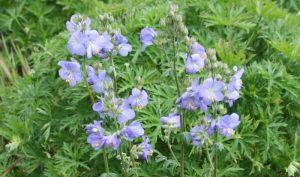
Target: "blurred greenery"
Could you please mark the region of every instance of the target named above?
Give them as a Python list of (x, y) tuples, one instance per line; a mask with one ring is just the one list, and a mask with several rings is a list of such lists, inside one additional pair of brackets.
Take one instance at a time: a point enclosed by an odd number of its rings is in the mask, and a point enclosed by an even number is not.
[[(0, 0), (0, 31), (1, 35), (0, 56), (0, 177), (36, 177), (40, 176), (53, 177), (74, 177), (78, 176), (91, 177), (100, 176), (104, 169), (102, 158), (86, 142), (86, 135), (82, 128), (98, 116), (91, 109), (92, 103), (83, 86), (71, 88), (58, 78), (58, 61), (70, 59), (66, 49), (68, 34), (65, 24), (72, 14), (78, 13), (91, 17), (94, 29), (99, 26), (98, 15), (110, 12), (115, 18), (114, 27), (119, 28), (133, 46), (133, 50), (128, 57), (115, 59), (119, 76), (118, 85), (120, 95), (127, 95), (133, 87), (139, 84), (149, 93), (149, 104), (146, 109), (138, 113), (137, 119), (145, 125), (146, 133), (150, 138), (154, 148), (158, 150), (148, 162), (139, 164), (139, 176), (176, 176), (178, 169), (163, 141), (158, 117), (168, 114), (175, 100), (176, 89), (172, 80), (168, 62), (162, 51), (152, 47), (147, 48), (146, 53), (140, 53), (139, 32), (145, 25), (158, 29), (159, 20), (166, 15), (168, 1), (158, 0), (107, 0), (103, 1), (91, 0), (10, 0), (12, 1)], [(178, 4), (189, 33), (207, 48), (216, 48), (218, 59), (228, 64), (231, 68), (235, 65), (246, 68), (243, 78), (243, 95), (231, 109), (241, 115), (241, 123), (235, 136), (224, 141), (224, 149), (219, 158), (219, 176), (299, 176), (300, 166), (300, 77), (300, 0), (210, 0), (206, 1), (192, 0), (174, 0), (173, 3)], [(203, 152), (196, 152), (192, 159), (190, 154), (186, 153), (186, 176), (209, 176), (209, 165)], [(106, 174), (106, 176), (117, 176), (121, 174), (119, 161), (113, 157), (109, 157), (111, 170), (116, 174)], [(5, 172), (13, 163), (17, 162), (12, 170)], [(183, 64), (178, 62), (179, 70), (183, 71)], [(169, 48), (164, 50), (168, 53), (172, 51)], [(189, 145), (187, 153), (193, 148)]]

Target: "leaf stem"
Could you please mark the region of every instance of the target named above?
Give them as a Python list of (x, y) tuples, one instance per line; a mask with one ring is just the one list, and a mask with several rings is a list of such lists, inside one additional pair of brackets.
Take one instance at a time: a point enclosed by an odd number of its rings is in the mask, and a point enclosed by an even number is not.
[[(180, 149), (181, 149), (180, 168), (180, 176), (183, 177), (184, 177), (184, 158), (185, 160), (184, 153), (185, 149), (184, 147), (183, 136), (185, 124), (184, 117), (182, 113), (180, 111), (181, 128), (181, 132), (182, 138), (181, 145)], [(174, 35), (173, 40), (173, 74), (175, 79), (177, 91), (178, 98), (179, 97), (181, 96), (179, 84), (178, 78), (176, 70), (177, 52), (176, 39)]]
[(176, 159), (177, 164), (180, 165), (180, 164), (173, 151), (171, 147), (171, 145), (169, 139), (168, 137), (167, 143), (169, 150), (173, 157), (175, 161)]
[(107, 155), (105, 148), (103, 148), (103, 157), (105, 168), (105, 172), (108, 173), (109, 173), (109, 169)]
[[(214, 171), (214, 177), (217, 177), (217, 163), (218, 157), (217, 159), (218, 155), (218, 150), (216, 144), (214, 145), (216, 146), (214, 150), (215, 151), (214, 156), (214, 169), (213, 167)], [(215, 144), (217, 142), (218, 138), (218, 133), (216, 129), (214, 136)]]

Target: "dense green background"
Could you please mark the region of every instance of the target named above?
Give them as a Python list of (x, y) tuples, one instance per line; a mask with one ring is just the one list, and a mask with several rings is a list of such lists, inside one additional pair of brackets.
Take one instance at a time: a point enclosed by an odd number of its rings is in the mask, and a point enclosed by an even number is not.
[[(12, 1), (0, 0), (0, 29), (1, 35), (0, 57), (0, 174), (16, 161), (21, 160), (6, 176), (11, 177), (36, 177), (41, 176), (54, 177), (58, 176), (73, 177), (79, 176), (90, 177), (100, 176), (104, 169), (101, 157), (86, 142), (86, 134), (83, 130), (84, 126), (98, 116), (91, 109), (91, 102), (83, 86), (71, 88), (59, 78), (57, 73), (59, 60), (68, 60), (70, 57), (66, 49), (68, 34), (64, 24), (73, 13), (80, 13), (91, 17), (94, 29), (98, 27), (97, 16), (104, 13), (111, 13), (117, 21), (112, 25), (120, 29), (133, 46), (133, 50), (128, 57), (115, 59), (119, 76), (118, 82), (119, 94), (126, 96), (135, 85), (141, 84), (148, 93), (150, 98), (148, 107), (137, 115), (137, 120), (143, 122), (154, 148), (163, 154), (155, 153), (148, 163), (140, 163), (140, 176), (176, 176), (178, 170), (163, 142), (158, 118), (168, 114), (174, 103), (176, 92), (175, 85), (172, 80), (168, 62), (161, 51), (150, 46), (145, 53), (140, 54), (139, 32), (145, 25), (158, 29), (159, 20), (166, 15), (168, 2), (161, 0), (114, 0), (101, 2), (94, 0), (44, 0)], [(218, 58), (230, 66), (238, 65), (245, 67), (243, 95), (231, 110), (240, 114), (241, 123), (234, 138), (223, 141), (225, 148), (219, 158), (219, 176), (288, 176), (288, 171), (291, 175), (294, 167), (300, 169), (300, 141), (296, 141), (300, 136), (300, 62), (300, 1), (296, 0), (188, 0), (184, 1), (178, 0), (173, 2), (178, 4), (190, 35), (195, 37), (203, 46), (216, 49)], [(210, 170), (203, 151), (192, 154), (187, 153), (186, 170), (187, 176), (205, 176)], [(113, 172), (120, 173), (119, 161), (110, 156), (110, 167)], [(183, 61), (178, 63), (180, 77), (183, 78)], [(165, 49), (168, 54), (172, 49)], [(187, 145), (189, 151), (192, 145)], [(129, 63), (128, 68), (123, 64)], [(180, 150), (175, 148), (176, 153)], [(300, 175), (299, 171), (295, 176)]]

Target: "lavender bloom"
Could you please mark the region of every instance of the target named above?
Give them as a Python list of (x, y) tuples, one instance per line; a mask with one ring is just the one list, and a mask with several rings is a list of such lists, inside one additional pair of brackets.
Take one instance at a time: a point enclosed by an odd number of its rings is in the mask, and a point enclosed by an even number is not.
[(184, 92), (180, 98), (176, 100), (176, 104), (180, 104), (180, 107), (187, 110), (191, 111), (195, 111), (197, 107), (196, 108), (196, 103), (197, 99), (196, 101), (194, 93), (192, 90), (187, 90), (189, 91)]
[(120, 144), (120, 141), (116, 135), (110, 135), (108, 136), (104, 136), (105, 144), (105, 146), (109, 148), (114, 148), (112, 149), (117, 150)]
[(238, 126), (240, 122), (239, 120), (239, 116), (235, 113), (234, 113), (230, 115), (225, 115), (223, 116), (218, 120), (216, 125), (219, 131), (219, 133), (227, 138), (229, 138), (234, 132), (234, 128)]
[(239, 92), (242, 86), (242, 82), (241, 78), (243, 74), (244, 70), (245, 69), (240, 69), (242, 70), (237, 71), (234, 75), (230, 80), (229, 84), (227, 86), (227, 99), (228, 97), (227, 103), (230, 105), (228, 106), (232, 106), (233, 102), (239, 98), (240, 96)]
[(125, 37), (120, 33), (116, 32), (114, 35), (114, 43), (117, 45), (123, 44), (127, 44), (128, 41), (126, 37)]
[(205, 125), (207, 128), (207, 135), (210, 136), (214, 133), (216, 126), (216, 121), (212, 119), (210, 114), (206, 116), (205, 115), (204, 121), (206, 125)]
[(86, 31), (87, 38), (87, 42), (86, 46), (87, 50), (87, 58), (91, 58), (94, 54), (95, 55), (99, 53), (101, 49), (101, 45), (103, 41), (100, 40), (102, 39), (96, 30), (88, 30), (90, 31)]
[(202, 58), (206, 59), (206, 55), (205, 50), (203, 46), (196, 42), (192, 45), (192, 48), (193, 54), (199, 54)]
[(71, 36), (68, 41), (67, 45), (67, 49), (70, 54), (72, 55), (76, 54), (80, 56), (84, 56), (86, 53), (86, 48), (87, 36), (79, 31), (75, 31)]
[(240, 96), (239, 91), (233, 90), (235, 91), (229, 92), (228, 93), (227, 98), (228, 100), (225, 101), (229, 104), (230, 108), (232, 106), (234, 101), (238, 99)]
[(193, 145), (196, 146), (202, 146), (205, 142), (205, 141), (208, 137), (207, 131), (205, 127), (201, 125), (200, 126), (196, 126), (191, 129), (190, 132), (190, 136), (192, 140)]
[(92, 87), (95, 92), (95, 93), (99, 93), (106, 94), (105, 86), (111, 82), (112, 82), (111, 78), (110, 77), (106, 77), (106, 71), (104, 70), (99, 70), (98, 73), (98, 77), (93, 80), (93, 82)]
[(146, 27), (142, 29), (140, 35), (140, 40), (142, 44), (142, 51), (144, 51), (146, 47), (153, 44), (153, 39), (157, 34), (153, 29), (149, 27)]
[(144, 90), (142, 91), (136, 88), (133, 88), (132, 91), (132, 95), (129, 96), (128, 99), (129, 104), (134, 108), (136, 108), (140, 109), (144, 107), (148, 104), (148, 98), (147, 100), (148, 95), (147, 94)]
[(143, 142), (139, 145), (142, 150), (141, 152), (141, 156), (140, 156), (142, 160), (147, 160), (148, 157), (151, 153), (151, 144), (149, 144), (149, 139), (147, 137), (143, 137)]
[(94, 82), (92, 81), (96, 79), (94, 78), (97, 78), (97, 74), (96, 76), (94, 68), (90, 66), (86, 66), (87, 76), (88, 76), (87, 81), (91, 86)]
[(98, 113), (101, 118), (104, 118), (103, 111), (103, 107), (105, 103), (105, 99), (101, 99), (101, 102), (94, 103), (92, 108), (93, 108), (94, 111)]
[(197, 109), (195, 108), (200, 108), (203, 112), (207, 110), (207, 106), (204, 102), (203, 98), (200, 95), (201, 91), (202, 91), (200, 86), (198, 84), (199, 78), (198, 78), (194, 80), (192, 84), (192, 87), (187, 90), (176, 102), (176, 104), (180, 104), (181, 107), (187, 110), (191, 111), (195, 111)]
[(88, 124), (85, 129), (87, 133), (92, 134), (96, 134), (100, 136), (101, 138), (104, 134), (104, 130), (101, 126), (102, 121), (98, 121), (94, 120), (95, 121), (91, 124)]
[(132, 50), (132, 46), (129, 44), (121, 44), (117, 47), (119, 47), (119, 52), (118, 53), (122, 56), (127, 56), (129, 52), (133, 51)]
[(106, 32), (105, 32), (101, 35), (100, 36), (99, 42), (100, 41), (101, 41), (99, 45), (100, 47), (99, 56), (101, 57), (105, 57), (106, 53), (107, 53), (112, 50), (114, 46), (110, 40), (110, 37), (108, 33)]
[(88, 66), (86, 67), (88, 76), (87, 80), (92, 87), (96, 94), (97, 93), (102, 94), (106, 94), (106, 85), (107, 85), (111, 82), (112, 82), (111, 78), (106, 76), (106, 71), (104, 70), (98, 70), (98, 77), (95, 73), (95, 71), (92, 67)]
[(210, 104), (215, 101), (217, 101), (218, 102), (223, 100), (224, 98), (224, 96), (222, 92), (222, 89), (224, 85), (223, 82), (216, 80), (217, 79), (207, 78), (209, 79), (205, 79), (202, 84), (201, 84), (199, 88), (202, 91), (198, 93), (200, 94), (200, 95), (203, 99), (205, 104)]
[(173, 111), (175, 112), (169, 114), (168, 117), (161, 117), (160, 120), (160, 122), (164, 125), (161, 127), (165, 128), (169, 128), (171, 129), (176, 128), (180, 128), (180, 117), (176, 111)]
[(126, 37), (125, 37), (120, 33), (115, 33), (114, 35), (115, 45), (117, 45), (118, 53), (122, 56), (127, 56), (129, 52), (133, 51), (132, 50), (132, 47), (129, 43), (128, 45), (128, 41)]
[(62, 67), (59, 71), (59, 76), (64, 80), (70, 83), (68, 84), (73, 87), (74, 85), (75, 87), (76, 83), (81, 81), (83, 77), (80, 70), (80, 64), (76, 62), (63, 61), (59, 61), (58, 64), (59, 65)]
[(204, 58), (203, 58), (198, 54), (193, 54), (187, 58), (185, 66), (186, 72), (189, 74), (194, 74), (200, 70), (204, 67)]
[(83, 17), (81, 15), (75, 14), (73, 16), (72, 14), (70, 21), (67, 21), (66, 26), (70, 33), (73, 33), (77, 31), (82, 32), (80, 31), (88, 30), (90, 29), (90, 25), (91, 21), (90, 18), (83, 19)]
[(136, 138), (141, 136), (144, 135), (144, 130), (139, 122), (137, 122), (133, 121), (130, 125), (124, 127), (122, 131), (122, 135), (125, 136), (123, 137), (129, 141), (133, 141), (133, 138)]
[(199, 78), (197, 78), (193, 80), (192, 85), (192, 90), (194, 95), (195, 101), (195, 105), (196, 107), (201, 109), (202, 112), (205, 112), (207, 110), (207, 106), (204, 102), (203, 98), (202, 98), (200, 93), (202, 90), (201, 91), (201, 86), (198, 84), (199, 80)]
[(114, 103), (117, 110), (117, 116), (116, 114), (118, 122), (119, 123), (125, 123), (129, 120), (134, 118), (135, 117), (135, 113), (131, 108), (130, 110), (129, 104), (127, 100), (128, 99), (121, 99), (123, 100), (119, 102), (119, 100), (118, 99), (114, 99)]
[(90, 58), (94, 55), (98, 55), (101, 57), (102, 57), (113, 48), (113, 44), (111, 43), (109, 34), (106, 32), (105, 32), (101, 35), (99, 35), (97, 31), (93, 30), (88, 30), (90, 31), (86, 31), (87, 39), (87, 45), (86, 43), (87, 49), (87, 57)]
[(240, 90), (242, 85), (242, 81), (241, 78), (243, 74), (244, 70), (245, 69), (240, 69), (240, 70), (236, 72), (232, 78), (231, 77), (230, 82), (227, 87), (227, 88), (229, 92), (236, 90)]
[(104, 144), (105, 142), (102, 136), (101, 136), (97, 134), (90, 134), (87, 139), (87, 142), (92, 145), (92, 147), (96, 150), (102, 149), (101, 148)]

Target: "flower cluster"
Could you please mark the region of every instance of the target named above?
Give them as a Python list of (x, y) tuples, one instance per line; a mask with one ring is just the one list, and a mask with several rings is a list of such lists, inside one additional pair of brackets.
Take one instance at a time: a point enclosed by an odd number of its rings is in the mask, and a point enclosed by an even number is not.
[(115, 32), (115, 33), (112, 39), (108, 32), (104, 32), (100, 34), (95, 30), (91, 30), (90, 27), (91, 20), (89, 18), (85, 18), (80, 15), (76, 14), (71, 17), (70, 21), (68, 21), (66, 25), (71, 35), (68, 41), (67, 48), (69, 53), (72, 55), (87, 56), (85, 57), (90, 58), (93, 56), (98, 56), (102, 58), (107, 59), (110, 52), (113, 54), (119, 54), (122, 56), (127, 56), (132, 50), (132, 46), (127, 43), (127, 39), (119, 32)]
[[(208, 77), (203, 79), (199, 84), (200, 77), (196, 77), (189, 88), (176, 100), (176, 104), (182, 109), (194, 112), (200, 110), (200, 112), (208, 113), (204, 120), (199, 124), (190, 129), (190, 136), (194, 146), (202, 146), (217, 129), (218, 133), (227, 138), (233, 134), (234, 130), (239, 124), (239, 116), (235, 113), (228, 115), (222, 106), (222, 102), (226, 103), (230, 106), (232, 106), (234, 101), (238, 99), (240, 95), (240, 90), (242, 86), (241, 78), (244, 71), (243, 69), (237, 70), (237, 67), (233, 67), (235, 72), (233, 76), (227, 79), (225, 76), (216, 78), (214, 73), (208, 68)], [(204, 69), (204, 65), (206, 62), (208, 66), (217, 68), (220, 66), (226, 70), (227, 66), (216, 60), (214, 51), (210, 50), (208, 56), (203, 46), (196, 42), (190, 44), (190, 51), (185, 63), (185, 69), (188, 74), (195, 74), (202, 69)], [(167, 117), (161, 117), (160, 119), (163, 128), (167, 130), (181, 127), (180, 126), (180, 117), (176, 111)], [(212, 117), (210, 113), (215, 111), (219, 112)], [(209, 66), (213, 64), (217, 66)]]
[[(135, 138), (143, 137), (143, 141), (139, 145), (134, 145), (131, 151), (135, 150), (135, 156), (144, 160), (147, 160), (148, 155), (151, 154), (151, 146), (148, 138), (144, 136), (144, 130), (141, 123), (133, 120), (135, 116), (135, 110), (139, 110), (145, 107), (148, 103), (148, 96), (146, 91), (135, 88), (132, 89), (132, 94), (127, 98), (118, 98), (114, 90), (114, 81), (107, 74), (105, 70), (86, 65), (82, 69), (78, 61), (61, 61), (57, 64), (60, 65), (59, 76), (64, 80), (68, 82), (70, 86), (74, 86), (85, 78), (86, 83), (93, 89), (94, 93), (99, 95), (99, 101), (94, 103), (92, 107), (94, 111), (98, 113), (101, 120), (94, 120), (94, 122), (86, 126), (85, 130), (88, 134), (87, 142), (96, 150), (99, 150), (103, 147), (110, 148), (117, 150), (124, 139), (132, 143)], [(86, 56), (88, 59), (94, 56), (98, 56), (106, 61), (115, 55), (126, 56), (132, 51), (132, 47), (128, 42), (127, 38), (118, 31), (113, 32), (109, 29), (101, 33), (90, 28), (91, 20), (75, 13), (66, 24), (67, 28), (70, 33), (70, 37), (67, 44), (67, 50), (71, 55)], [(140, 38), (143, 50), (147, 46), (152, 45), (156, 33), (152, 28), (146, 27), (140, 32)], [(111, 27), (108, 23), (114, 21), (108, 14), (100, 16), (105, 26)]]
[[(113, 89), (112, 79), (105, 75), (105, 71), (99, 70), (97, 75), (94, 70), (91, 66), (87, 66), (88, 76), (88, 81), (96, 93), (101, 94), (100, 102), (93, 103), (93, 110), (99, 114), (99, 117), (103, 120), (99, 121), (94, 121), (94, 123), (88, 125), (85, 130), (89, 135), (87, 141), (95, 150), (100, 150), (103, 146), (117, 150), (119, 147), (122, 139), (132, 142), (134, 138), (138, 138), (144, 135), (144, 130), (139, 122), (131, 121), (135, 116), (135, 112), (134, 109), (141, 109), (145, 107), (148, 103), (148, 96), (146, 92), (137, 88), (132, 88), (132, 94), (127, 98), (116, 98), (114, 92), (111, 92)], [(102, 121), (107, 121), (111, 125), (106, 128), (102, 127), (101, 124)], [(146, 151), (150, 148), (147, 145), (142, 151)], [(110, 127), (115, 124), (117, 126), (113, 129)], [(145, 147), (141, 145), (145, 144), (144, 142), (139, 146)]]
[(204, 47), (199, 44), (200, 43), (195, 42), (192, 46), (192, 53), (187, 57), (185, 65), (185, 69), (188, 74), (194, 74), (201, 70), (204, 66), (204, 62), (207, 57)]

